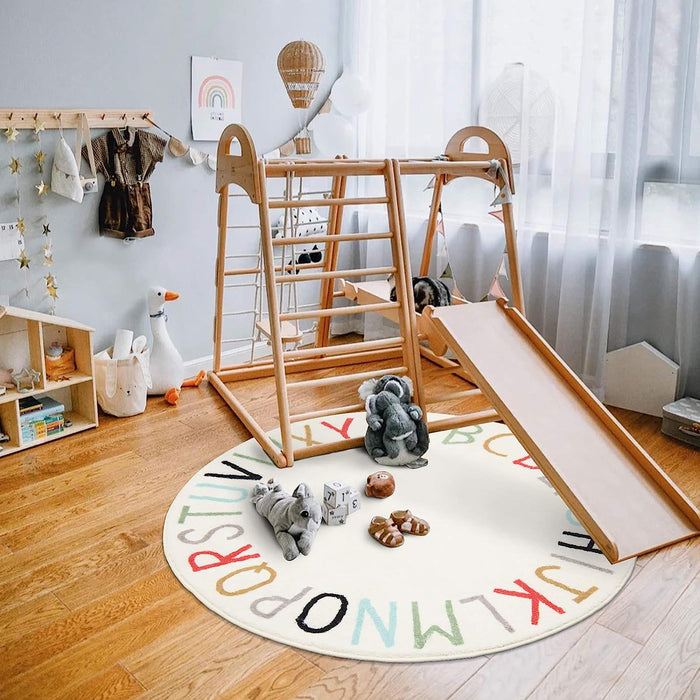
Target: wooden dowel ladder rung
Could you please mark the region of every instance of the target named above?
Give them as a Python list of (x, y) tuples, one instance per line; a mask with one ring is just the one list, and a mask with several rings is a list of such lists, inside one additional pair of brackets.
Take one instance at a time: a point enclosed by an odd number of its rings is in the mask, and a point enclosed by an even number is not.
[(357, 205), (386, 204), (390, 201), (385, 197), (358, 197), (356, 198), (330, 198), (318, 199), (270, 201), (269, 204), (270, 209), (300, 208), (303, 207), (322, 207), (334, 205), (344, 206)]
[(481, 411), (431, 420), (428, 420), (429, 432), (435, 432), (453, 429), (488, 422), (493, 422), (500, 419), (499, 415), (494, 409), (490, 409)]
[(362, 447), (364, 443), (364, 437), (356, 437), (323, 444), (297, 448), (294, 449), (294, 459), (304, 459), (325, 454), (329, 454), (349, 449)]
[[(313, 235), (309, 236), (279, 237), (272, 239), (273, 246), (286, 246), (316, 243), (337, 242), (367, 240), (378, 240), (391, 238), (394, 234), (391, 232), (383, 232), (379, 233), (364, 233), (342, 234)], [(299, 225), (304, 227), (304, 224)]]
[(345, 277), (352, 277), (376, 275), (389, 275), (395, 273), (397, 268), (390, 266), (384, 267), (343, 270), (338, 270), (305, 274), (291, 275), (275, 275), (275, 283), (310, 281), (324, 279), (341, 279)]
[(387, 311), (392, 309), (396, 309), (400, 306), (398, 302), (381, 303), (345, 307), (341, 307), (311, 311), (293, 312), (280, 314), (280, 320), (285, 321), (316, 318), (358, 314), (361, 313)]
[(406, 366), (398, 366), (396, 367), (376, 369), (371, 371), (314, 379), (287, 382), (287, 388), (308, 388), (324, 386), (328, 386), (349, 381), (355, 381), (367, 379), (387, 374), (405, 375), (408, 371)]
[[(290, 264), (284, 265), (275, 265), (275, 272), (279, 272), (283, 270), (290, 272), (292, 269), (301, 270), (322, 268), (324, 264), (322, 261), (317, 263), (297, 263), (294, 267)], [(249, 268), (244, 268), (225, 270), (224, 272), (224, 276), (234, 276), (258, 274), (262, 274), (262, 268), (251, 267)], [(296, 275), (289, 275), (289, 282), (292, 282), (296, 280)], [(250, 285), (252, 286), (255, 284), (251, 282)]]
[(302, 413), (290, 415), (290, 423), (299, 422), (321, 417), (346, 413), (352, 413), (364, 411), (365, 407), (364, 402), (350, 405), (323, 409)]
[(430, 404), (434, 403), (460, 400), (483, 395), (480, 389), (468, 389), (452, 392), (447, 392), (432, 396), (428, 396), (426, 399), (426, 403)]
[(404, 339), (400, 337), (395, 338), (381, 339), (375, 340), (308, 348), (303, 348), (283, 353), (283, 357), (285, 361), (294, 359), (323, 356), (332, 356), (342, 354), (351, 353), (356, 354), (363, 351), (370, 350), (384, 349), (401, 347)]

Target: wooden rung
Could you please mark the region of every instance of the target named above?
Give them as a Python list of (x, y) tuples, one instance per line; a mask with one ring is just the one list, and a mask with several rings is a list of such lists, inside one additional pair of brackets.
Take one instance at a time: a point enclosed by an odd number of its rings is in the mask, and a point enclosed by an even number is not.
[(322, 207), (334, 205), (358, 205), (387, 204), (390, 200), (386, 197), (358, 197), (356, 198), (329, 198), (319, 199), (291, 200), (273, 201), (269, 202), (270, 209), (300, 208), (303, 207)]
[(341, 279), (345, 277), (350, 277), (370, 275), (389, 275), (396, 272), (396, 267), (386, 266), (388, 267), (367, 268), (344, 270), (337, 270), (325, 272), (291, 275), (275, 275), (275, 283), (299, 281), (310, 281), (324, 279)]
[(345, 160), (341, 161), (335, 160), (309, 162), (305, 161), (290, 162), (286, 161), (273, 161), (266, 164), (265, 173), (268, 177), (286, 177), (289, 173), (299, 177), (326, 176), (336, 176), (339, 172), (338, 163), (342, 163), (342, 175), (347, 176), (355, 175), (362, 176), (383, 175), (386, 170), (386, 163), (382, 161), (358, 161), (350, 162)]
[(427, 404), (433, 403), (457, 400), (483, 395), (480, 389), (472, 389), (457, 391), (449, 393), (441, 393), (439, 396), (429, 397), (425, 400)]
[[(262, 272), (261, 268), (252, 267), (250, 268), (244, 268), (224, 270), (224, 276), (233, 276), (257, 274), (261, 274)], [(323, 268), (324, 264), (322, 261), (317, 263), (297, 263), (294, 269), (299, 270)], [(290, 272), (294, 267), (290, 264), (283, 265), (275, 265), (275, 271), (279, 273), (283, 269)], [(295, 281), (296, 276), (290, 276), (290, 281)], [(250, 282), (251, 286), (255, 283)]]
[[(298, 342), (303, 338), (303, 333), (293, 324), (283, 320), (280, 326), (281, 336), (281, 340), (283, 343), (292, 342)], [(266, 337), (271, 338), (271, 332), (269, 319), (264, 319), (256, 322), (256, 326)]]
[[(338, 242), (348, 241), (369, 240), (390, 239), (394, 234), (391, 232), (384, 232), (380, 233), (364, 233), (342, 234), (333, 234), (309, 236), (277, 237), (272, 240), (273, 246), (286, 246), (315, 243)], [(300, 224), (300, 226), (305, 226), (305, 224)]]
[(495, 410), (489, 409), (487, 410), (470, 413), (457, 416), (453, 416), (431, 420), (428, 420), (428, 427), (430, 432), (435, 432), (469, 426), (487, 422), (492, 422), (500, 420), (499, 414)]
[(381, 339), (369, 341), (361, 341), (354, 343), (348, 343), (318, 347), (302, 348), (295, 350), (284, 352), (283, 357), (285, 361), (292, 359), (323, 356), (330, 356), (348, 353), (356, 354), (362, 351), (392, 348), (397, 348), (402, 346), (404, 339), (400, 337)]
[(362, 447), (364, 443), (364, 437), (358, 437), (335, 441), (330, 443), (324, 443), (321, 445), (315, 445), (304, 447), (294, 449), (294, 459), (303, 459), (337, 452)]
[(366, 410), (365, 409), (365, 403), (358, 403), (356, 404), (333, 408), (327, 408), (315, 411), (290, 415), (290, 422), (294, 423), (321, 417), (346, 413), (352, 413)]
[(477, 161), (399, 161), (399, 166), (401, 174), (447, 174), (453, 177), (473, 175), (477, 175), (481, 176), (487, 173), (492, 167), (492, 163), (487, 160), (479, 160)]
[(327, 309), (320, 309), (311, 311), (293, 312), (280, 314), (280, 320), (289, 320), (310, 319), (324, 317), (330, 317), (344, 315), (349, 315), (361, 313), (386, 311), (392, 309), (396, 309), (400, 306), (398, 302), (386, 302), (388, 303), (370, 304), (360, 306), (342, 307)]
[(357, 381), (390, 374), (403, 375), (407, 374), (408, 370), (406, 366), (400, 366), (388, 368), (376, 369), (372, 371), (314, 379), (306, 380), (301, 380), (294, 382), (287, 382), (287, 387), (301, 387), (308, 388), (322, 386), (326, 386), (353, 380)]

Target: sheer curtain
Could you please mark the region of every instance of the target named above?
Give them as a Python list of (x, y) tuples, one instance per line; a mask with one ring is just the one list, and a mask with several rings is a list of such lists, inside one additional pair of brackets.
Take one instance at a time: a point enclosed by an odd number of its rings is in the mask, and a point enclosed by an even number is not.
[[(516, 219), (528, 317), (569, 364), (595, 392), (602, 396), (606, 351), (645, 340), (681, 365), (680, 395), (700, 395), (700, 259), (700, 72), (698, 68), (698, 0), (614, 0), (562, 3), (557, 0), (526, 0), (515, 5), (507, 0), (357, 0), (346, 5), (345, 55), (348, 66), (367, 77), (373, 92), (372, 108), (358, 121), (358, 151), (365, 156), (439, 155), (451, 134), (463, 126), (479, 122), (502, 134), (515, 158)], [(444, 209), (450, 258), (462, 293), (476, 301), (484, 295), (498, 265), (503, 244), (501, 226), (488, 216), (490, 197), (487, 182), (454, 182), (446, 189)], [(424, 183), (406, 182), (405, 189), (412, 261), (416, 267), (429, 200)]]

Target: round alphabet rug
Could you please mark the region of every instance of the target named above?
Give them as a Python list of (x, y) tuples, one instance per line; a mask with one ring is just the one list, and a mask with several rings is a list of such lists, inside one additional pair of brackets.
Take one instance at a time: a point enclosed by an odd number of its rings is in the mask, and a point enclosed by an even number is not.
[[(167, 512), (164, 528), (164, 550), (169, 564), (181, 583), (214, 612), (248, 631), (292, 646), (334, 656), (388, 662), (427, 661), (472, 657), (514, 647), (565, 629), (602, 608), (622, 589), (634, 567), (634, 559), (611, 566), (504, 424), (494, 423), (431, 434), (427, 467), (380, 467), (362, 447), (298, 461), (292, 468), (280, 470), (273, 465), (254, 439), (237, 446), (203, 467), (182, 489)], [(287, 561), (270, 525), (249, 500), (256, 484), (275, 478), (290, 495), (303, 481), (322, 505), (326, 490), (328, 519), (336, 524), (321, 524), (308, 554)], [(367, 426), (362, 413), (313, 420), (293, 426), (294, 439), (304, 445), (364, 435)], [(367, 532), (374, 515), (390, 519), (393, 512), (407, 510), (430, 526), (427, 535), (405, 533), (402, 545), (389, 549)], [(383, 500), (365, 495), (366, 477), (383, 469), (394, 477), (395, 491)], [(269, 435), (279, 442), (279, 431)]]

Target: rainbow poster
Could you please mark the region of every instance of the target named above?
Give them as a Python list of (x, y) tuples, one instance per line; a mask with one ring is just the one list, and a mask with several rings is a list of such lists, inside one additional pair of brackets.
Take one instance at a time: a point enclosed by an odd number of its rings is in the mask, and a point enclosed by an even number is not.
[(192, 67), (191, 110), (193, 140), (218, 141), (223, 130), (228, 124), (241, 122), (241, 105), (242, 63), (238, 61), (192, 56)]

